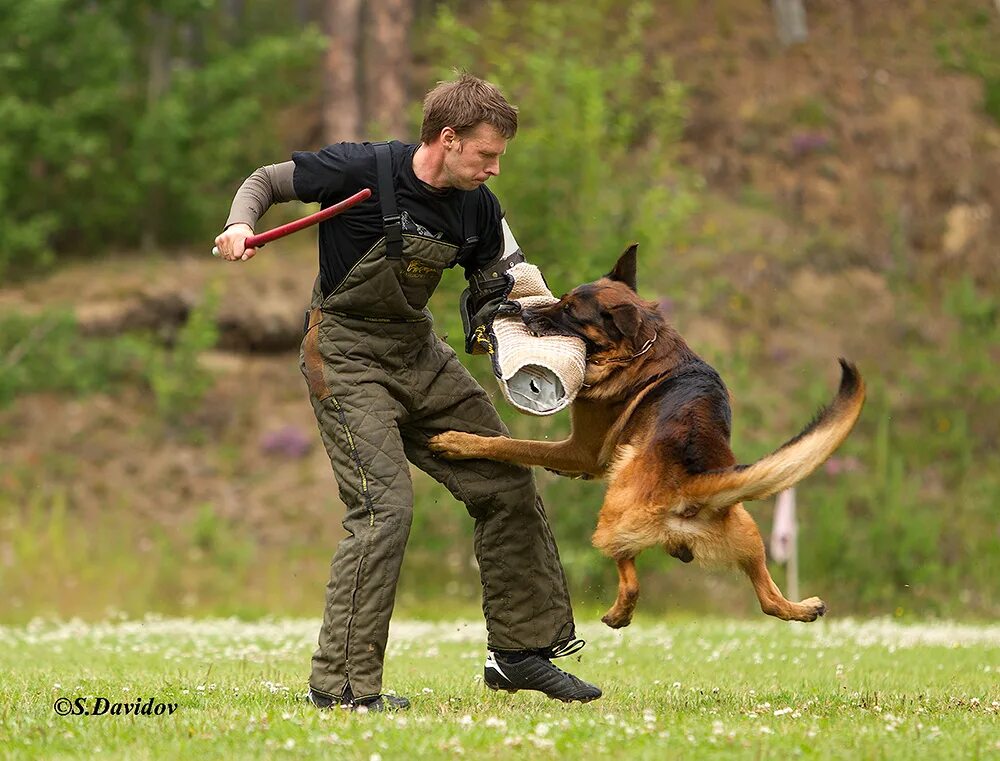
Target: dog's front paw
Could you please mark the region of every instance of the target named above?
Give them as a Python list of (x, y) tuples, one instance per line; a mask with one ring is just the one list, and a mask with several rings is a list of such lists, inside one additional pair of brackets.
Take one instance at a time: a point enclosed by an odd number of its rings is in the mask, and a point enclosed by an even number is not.
[(477, 456), (471, 452), (473, 442), (477, 437), (472, 434), (456, 431), (447, 431), (431, 438), (428, 442), (428, 448), (433, 452), (449, 459), (465, 459)]

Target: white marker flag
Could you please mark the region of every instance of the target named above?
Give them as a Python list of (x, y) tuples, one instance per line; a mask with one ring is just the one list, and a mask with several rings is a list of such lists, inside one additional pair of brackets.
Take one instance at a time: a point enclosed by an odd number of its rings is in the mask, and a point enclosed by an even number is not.
[(797, 536), (796, 507), (796, 499), (794, 487), (779, 493), (776, 502), (770, 547), (771, 556), (776, 562), (785, 563), (794, 555)]

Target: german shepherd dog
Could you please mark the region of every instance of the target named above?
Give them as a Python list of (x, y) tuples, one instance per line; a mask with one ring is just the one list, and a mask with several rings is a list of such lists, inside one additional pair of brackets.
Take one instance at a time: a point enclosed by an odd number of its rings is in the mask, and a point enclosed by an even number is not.
[(679, 560), (740, 567), (749, 577), (764, 613), (786, 620), (813, 621), (826, 612), (825, 602), (814, 596), (797, 603), (785, 599), (768, 572), (763, 540), (743, 501), (762, 499), (792, 486), (817, 469), (845, 439), (859, 416), (865, 397), (864, 382), (855, 366), (841, 358), (842, 377), (837, 395), (801, 433), (761, 460), (749, 465), (738, 465), (730, 447), (731, 413), (729, 392), (717, 372), (689, 348), (653, 303), (642, 300), (636, 293), (636, 244), (627, 249), (608, 276), (578, 287), (549, 306), (522, 311), (522, 319), (534, 334), (579, 336), (587, 346), (585, 383), (571, 407), (572, 431), (568, 439), (556, 442), (527, 441), (449, 431), (432, 438), (430, 448), (451, 459), (484, 458), (547, 468), (560, 474), (605, 479), (608, 487), (592, 541), (595, 547), (617, 562), (619, 581), (617, 600), (601, 620), (613, 629), (629, 625), (640, 592), (634, 560), (641, 551), (658, 544)]

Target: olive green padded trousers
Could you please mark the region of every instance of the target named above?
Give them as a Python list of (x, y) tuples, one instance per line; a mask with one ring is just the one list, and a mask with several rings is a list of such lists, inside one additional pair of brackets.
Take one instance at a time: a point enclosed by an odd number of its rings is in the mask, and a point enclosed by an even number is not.
[[(337, 548), (327, 589), (325, 615), (313, 661), (310, 688), (339, 700), (349, 686), (356, 700), (380, 694), (389, 623), (414, 506), (408, 460), (446, 486), (475, 519), (474, 549), (480, 570), (489, 649), (497, 650), (543, 649), (574, 637), (574, 625), (566, 582), (552, 535), (529, 468), (483, 460), (449, 461), (431, 455), (426, 442), (440, 431), (459, 430), (489, 436), (508, 434), (488, 396), (460, 363), (453, 350), (433, 333), (431, 322), (378, 322), (313, 308), (300, 357), (318, 424), (347, 509), (343, 524), (348, 533)], [(436, 505), (419, 505), (424, 510), (444, 509)]]

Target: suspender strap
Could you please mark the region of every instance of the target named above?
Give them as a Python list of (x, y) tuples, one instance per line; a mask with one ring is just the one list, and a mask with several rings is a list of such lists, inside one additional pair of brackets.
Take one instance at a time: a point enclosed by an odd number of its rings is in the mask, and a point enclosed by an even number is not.
[(380, 142), (373, 144), (376, 156), (378, 188), (388, 259), (400, 259), (402, 254), (402, 244), (401, 219), (396, 206), (395, 191), (392, 177), (390, 149), (388, 143)]
[(477, 234), (477, 200), (472, 193), (467, 193), (462, 203), (462, 232), (464, 239), (456, 258), (456, 262), (465, 264), (465, 259), (472, 255), (479, 242), (479, 238)]

